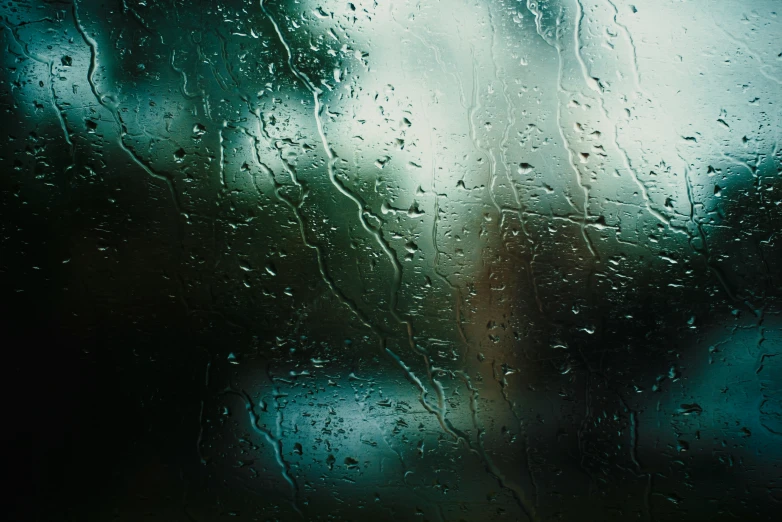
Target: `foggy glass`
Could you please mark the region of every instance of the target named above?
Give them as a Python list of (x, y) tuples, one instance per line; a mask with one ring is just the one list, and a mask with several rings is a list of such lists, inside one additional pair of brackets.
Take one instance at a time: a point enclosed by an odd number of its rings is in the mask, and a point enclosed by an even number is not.
[(2, 4), (0, 236), (6, 461), (12, 520), (149, 521), (285, 520), (574, 521), (774, 520), (782, 499), (782, 205), (782, 25), (780, 1), (578, 0), (317, 1), (37, 0)]

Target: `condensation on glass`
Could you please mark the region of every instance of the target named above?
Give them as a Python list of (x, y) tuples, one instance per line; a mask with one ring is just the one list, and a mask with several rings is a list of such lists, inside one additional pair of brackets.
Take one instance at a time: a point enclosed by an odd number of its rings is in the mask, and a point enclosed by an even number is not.
[[(467, 520), (771, 520), (782, 499), (782, 308), (780, 301), (782, 202), (782, 4), (776, 1), (575, 0), (295, 1), (6, 1), (2, 6), (1, 278), (6, 303), (31, 303), (67, 342), (46, 348), (91, 369), (86, 378), (60, 376), (71, 409), (52, 423), (34, 421), (60, 435), (78, 424), (87, 441), (66, 464), (54, 458), (39, 467), (62, 476), (49, 490), (92, 485), (55, 503), (20, 506), (18, 514), (45, 512), (48, 520)], [(83, 458), (87, 471), (73, 485), (59, 466), (77, 468)], [(55, 394), (36, 415), (59, 409)], [(78, 384), (100, 374), (102, 385)]]

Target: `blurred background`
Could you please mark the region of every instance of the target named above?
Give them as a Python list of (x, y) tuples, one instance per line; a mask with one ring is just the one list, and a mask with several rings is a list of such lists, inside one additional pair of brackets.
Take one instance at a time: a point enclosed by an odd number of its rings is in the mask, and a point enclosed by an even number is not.
[(0, 170), (0, 305), (5, 493), (9, 521), (210, 521), (224, 520), (627, 521), (773, 520), (782, 500), (782, 308), (780, 300), (782, 206), (782, 6), (778, 1), (574, 0), (403, 1), (11, 0), (0, 6)]

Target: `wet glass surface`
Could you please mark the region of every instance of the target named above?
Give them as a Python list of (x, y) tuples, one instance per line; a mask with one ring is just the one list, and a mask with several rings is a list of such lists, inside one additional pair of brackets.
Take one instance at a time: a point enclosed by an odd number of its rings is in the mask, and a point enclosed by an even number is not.
[(81, 1), (8, 1), (1, 6), (0, 276), (5, 379), (7, 473), (13, 478), (11, 520), (155, 521), (280, 520), (581, 521), (772, 520), (782, 501), (782, 240), (782, 60), (780, 2), (638, 0), (462, 1)]

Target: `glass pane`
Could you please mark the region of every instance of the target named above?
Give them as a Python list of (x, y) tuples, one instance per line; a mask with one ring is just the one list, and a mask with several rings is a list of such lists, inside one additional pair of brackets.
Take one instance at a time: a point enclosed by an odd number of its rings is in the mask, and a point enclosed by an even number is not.
[(780, 438), (782, 434), (782, 239), (782, 150), (782, 22), (779, 1), (574, 0), (398, 1), (289, 0), (227, 1), (5, 2), (2, 15), (0, 238), (8, 468), (13, 477), (11, 520), (151, 521), (284, 520), (579, 521), (772, 520), (782, 499)]

